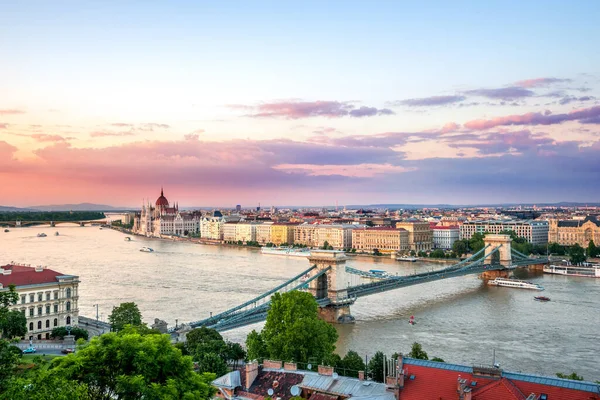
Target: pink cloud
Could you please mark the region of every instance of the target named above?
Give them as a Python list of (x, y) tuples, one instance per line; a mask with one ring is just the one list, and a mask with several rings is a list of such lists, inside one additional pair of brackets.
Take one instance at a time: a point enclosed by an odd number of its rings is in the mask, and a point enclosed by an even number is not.
[(110, 125), (110, 126), (119, 127), (131, 127), (134, 125), (127, 123), (113, 123), (111, 124)]
[(581, 123), (598, 123), (595, 119), (600, 117), (600, 105), (594, 107), (577, 110), (562, 114), (530, 113), (519, 115), (512, 115), (485, 120), (482, 119), (469, 121), (464, 124), (466, 128), (474, 130), (480, 130), (492, 128), (498, 126), (523, 125), (548, 125), (559, 124), (568, 121), (573, 121), (577, 120)]
[(345, 165), (325, 165), (303, 164), (282, 164), (273, 166), (274, 169), (283, 171), (289, 173), (302, 173), (311, 176), (328, 176), (333, 175), (360, 178), (370, 178), (380, 174), (402, 173), (416, 170), (413, 168), (408, 168), (401, 166), (387, 164), (367, 164)]
[(112, 137), (127, 136), (131, 136), (135, 135), (133, 132), (129, 131), (117, 132), (99, 131), (95, 131), (90, 133), (91, 138), (92, 137)]
[(459, 129), (460, 126), (457, 124), (453, 122), (449, 122), (442, 127), (441, 132), (442, 133), (447, 133), (455, 131), (455, 130)]
[(544, 87), (556, 83), (569, 82), (573, 81), (571, 79), (549, 78), (536, 78), (532, 79), (529, 79), (516, 82), (515, 85), (516, 86), (527, 88)]
[(15, 109), (0, 109), (0, 115), (9, 115), (24, 114), (25, 112), (26, 111)]
[(0, 123), (0, 129), (7, 129), (8, 125), (7, 123)]
[(43, 134), (32, 134), (28, 136), (40, 142), (63, 142), (69, 140), (76, 139), (73, 137), (64, 137), (59, 135)]
[[(311, 102), (293, 101), (278, 102), (261, 104), (252, 108), (255, 112), (246, 116), (258, 118), (267, 118), (280, 117), (290, 119), (295, 119), (315, 117), (337, 118), (347, 116), (355, 117), (359, 118), (380, 115), (390, 115), (395, 113), (391, 110), (387, 109), (378, 109), (374, 107), (370, 107), (362, 106), (358, 108), (351, 102), (327, 101), (315, 101)], [(232, 108), (239, 108), (238, 104)]]

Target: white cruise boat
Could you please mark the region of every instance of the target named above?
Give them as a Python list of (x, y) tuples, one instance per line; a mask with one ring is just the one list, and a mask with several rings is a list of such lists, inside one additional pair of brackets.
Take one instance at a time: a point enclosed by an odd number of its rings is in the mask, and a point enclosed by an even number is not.
[(398, 261), (413, 262), (415, 262), (419, 259), (416, 257), (402, 256), (395, 259)]
[(303, 257), (307, 257), (311, 255), (310, 250), (303, 248), (297, 248), (297, 249), (290, 247), (261, 247), (261, 254), (279, 255), (288, 256)]
[(544, 273), (561, 275), (570, 276), (587, 277), (596, 278), (600, 278), (600, 266), (584, 266), (562, 265), (551, 265), (542, 267)]
[(147, 247), (144, 247), (140, 248), (140, 251), (143, 252), (153, 252), (155, 251), (151, 248)]
[(500, 278), (496, 278), (493, 280), (488, 282), (489, 285), (515, 288), (524, 289), (540, 290), (540, 291), (545, 289), (541, 285), (525, 281), (512, 279)]

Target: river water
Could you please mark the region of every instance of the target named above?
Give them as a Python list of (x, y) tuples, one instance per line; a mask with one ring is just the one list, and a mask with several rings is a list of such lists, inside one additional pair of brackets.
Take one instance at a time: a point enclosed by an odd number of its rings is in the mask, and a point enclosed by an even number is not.
[[(340, 338), (336, 348), (342, 355), (350, 349), (370, 358), (378, 349), (388, 354), (409, 351), (412, 342), (420, 342), (431, 357), (438, 356), (449, 362), (470, 365), (491, 365), (494, 348), (497, 360), (504, 369), (546, 375), (575, 371), (588, 380), (600, 380), (600, 369), (597, 364), (600, 353), (599, 326), (600, 279), (565, 277), (524, 272), (519, 276), (541, 284), (552, 301), (545, 303), (533, 301), (533, 291), (485, 286), (476, 276), (466, 276), (413, 286), (358, 299), (351, 309), (357, 323), (337, 326)], [(0, 232), (0, 266), (12, 261), (43, 266), (68, 274), (80, 276), (80, 315), (95, 317), (97, 303), (101, 319), (105, 321), (113, 306), (132, 301), (138, 304), (146, 322), (152, 323), (155, 318), (165, 319), (170, 325), (201, 319), (239, 304), (268, 290), (309, 267), (307, 259), (265, 255), (254, 249), (216, 246), (133, 237), (131, 242), (124, 241), (124, 234), (108, 229), (61, 225), (55, 227), (13, 228), (7, 233)], [(367, 258), (349, 260), (348, 265), (364, 270), (383, 269), (395, 274), (406, 274), (442, 267), (436, 264), (402, 263), (388, 259), (374, 260)], [(228, 340), (243, 341), (251, 329), (261, 329), (261, 323), (223, 333)], [(141, 246), (153, 247), (154, 253), (139, 252)], [(407, 323), (410, 315), (415, 315), (417, 324), (413, 326)], [(46, 232), (47, 238), (37, 238), (37, 232)]]

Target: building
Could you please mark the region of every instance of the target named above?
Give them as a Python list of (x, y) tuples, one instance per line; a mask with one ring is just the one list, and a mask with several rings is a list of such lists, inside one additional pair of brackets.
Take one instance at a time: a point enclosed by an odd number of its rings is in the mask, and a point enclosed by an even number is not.
[(232, 221), (228, 221), (223, 224), (222, 229), (222, 235), (223, 241), (228, 242), (232, 242), (237, 240), (236, 237), (236, 227), (238, 223), (236, 220), (236, 222)]
[(441, 218), (439, 223), (438, 226), (459, 226), (463, 224), (466, 220), (466, 217), (460, 216), (445, 216)]
[(15, 285), (19, 298), (18, 303), (9, 307), (12, 310), (19, 310), (26, 316), (28, 332), (26, 338), (30, 339), (49, 339), (51, 331), (56, 327), (73, 326), (78, 325), (78, 287), (79, 281), (78, 276), (68, 275), (39, 266), (35, 267), (15, 264), (11, 264), (0, 267), (0, 291), (6, 291), (10, 285)]
[(240, 241), (244, 243), (249, 242), (256, 242), (256, 229), (259, 224), (254, 222), (239, 222), (234, 226), (236, 227), (235, 232), (235, 241)]
[(409, 245), (411, 250), (416, 252), (423, 251), (430, 251), (433, 246), (433, 233), (429, 222), (408, 220), (409, 221), (402, 221), (396, 222), (396, 228), (402, 228), (409, 232)]
[(256, 226), (256, 240), (259, 244), (263, 245), (269, 243), (271, 243), (271, 226), (274, 224), (271, 222), (265, 222), (267, 223), (263, 223)]
[(404, 229), (395, 228), (388, 226), (382, 226), (378, 227), (366, 228), (352, 230), (352, 247), (358, 251), (372, 252), (375, 248), (382, 253), (402, 252), (406, 252), (410, 250), (409, 241), (409, 233)]
[(184, 213), (179, 211), (178, 203), (171, 207), (161, 188), (161, 194), (158, 198), (153, 206), (149, 203), (143, 204), (140, 214), (135, 216), (133, 231), (138, 234), (159, 237), (164, 235), (173, 236), (171, 235), (181, 236), (200, 233), (200, 213)]
[(201, 238), (211, 240), (223, 240), (223, 225), (225, 222), (223, 216), (206, 216), (201, 219), (200, 228), (200, 234)]
[(389, 360), (385, 368), (386, 374), (385, 383), (365, 379), (365, 371), (357, 371), (358, 378), (339, 375), (330, 367), (319, 365), (317, 372), (300, 370), (296, 363), (266, 360), (260, 366), (255, 362), (248, 363), (242, 368), (232, 371), (214, 380), (211, 384), (218, 389), (216, 396), (223, 399), (262, 400), (269, 398), (284, 400), (289, 400), (293, 397), (312, 400), (345, 400), (349, 399), (366, 400), (563, 400), (600, 400), (600, 384), (504, 371), (498, 368), (474, 367), (424, 360), (405, 358), (400, 356), (397, 362)]
[(290, 245), (294, 244), (294, 228), (299, 224), (281, 223), (275, 223), (270, 226), (270, 242), (278, 246), (283, 245)]
[(549, 226), (548, 221), (536, 220), (509, 220), (505, 221), (497, 220), (479, 220), (477, 221), (467, 221), (460, 226), (460, 239), (470, 239), (474, 233), (488, 233), (497, 234), (503, 231), (513, 231), (519, 237), (523, 237), (530, 243), (534, 245), (542, 245), (548, 243), (548, 238)]
[(294, 244), (301, 244), (310, 247), (323, 247), (326, 242), (335, 249), (337, 250), (352, 249), (352, 230), (360, 227), (356, 225), (341, 224), (333, 225), (323, 225), (303, 224), (295, 227), (294, 230)]
[(453, 245), (460, 237), (460, 228), (457, 226), (432, 226), (433, 236), (433, 249), (442, 249), (447, 250), (451, 249)]
[(588, 216), (581, 220), (550, 220), (549, 224), (548, 241), (554, 243), (566, 246), (571, 246), (575, 244), (578, 244), (583, 247), (587, 247), (592, 239), (597, 247), (600, 243), (600, 220), (598, 220), (596, 216)]

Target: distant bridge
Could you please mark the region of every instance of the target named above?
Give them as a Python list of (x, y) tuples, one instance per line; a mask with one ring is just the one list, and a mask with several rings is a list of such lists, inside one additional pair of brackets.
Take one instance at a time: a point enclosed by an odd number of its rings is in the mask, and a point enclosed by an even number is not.
[[(189, 323), (188, 326), (192, 328), (204, 326), (221, 331), (225, 331), (265, 320), (270, 304), (271, 296), (275, 293), (281, 293), (296, 290), (303, 290), (312, 293), (315, 297), (320, 308), (321, 317), (330, 322), (349, 322), (354, 320), (350, 313), (350, 307), (358, 298), (413, 285), (478, 273), (488, 279), (500, 276), (508, 276), (508, 272), (514, 268), (547, 263), (548, 258), (531, 258), (511, 248), (511, 240), (509, 235), (488, 235), (484, 240), (486, 246), (468, 258), (458, 263), (436, 271), (431, 271), (402, 276), (381, 275), (355, 269), (345, 265), (347, 258), (342, 251), (313, 250), (309, 259), (311, 267), (280, 285), (242, 304), (208, 318)], [(350, 286), (351, 276), (367, 282)], [(176, 328), (171, 328), (169, 332), (176, 332)]]
[(83, 226), (92, 224), (105, 225), (110, 223), (110, 219), (103, 219), (99, 220), (84, 220), (62, 221), (45, 220), (29, 221), (20, 220), (14, 221), (0, 221), (0, 226), (25, 227), (31, 226), (46, 225), (53, 227), (60, 224), (73, 224)]

